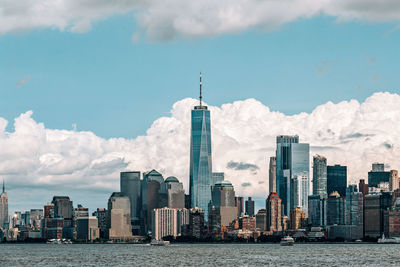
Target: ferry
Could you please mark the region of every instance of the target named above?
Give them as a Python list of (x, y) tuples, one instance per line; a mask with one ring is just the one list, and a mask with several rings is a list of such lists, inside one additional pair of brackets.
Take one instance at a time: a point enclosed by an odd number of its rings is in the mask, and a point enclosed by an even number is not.
[(381, 238), (378, 239), (377, 243), (380, 244), (400, 244), (400, 238), (398, 237), (389, 238), (385, 238), (384, 233)]
[(150, 246), (168, 246), (170, 243), (170, 241), (158, 240), (152, 239), (151, 244), (150, 242)]
[(286, 236), (282, 238), (280, 242), (280, 245), (283, 246), (293, 246), (294, 244), (294, 240), (293, 238), (289, 236)]

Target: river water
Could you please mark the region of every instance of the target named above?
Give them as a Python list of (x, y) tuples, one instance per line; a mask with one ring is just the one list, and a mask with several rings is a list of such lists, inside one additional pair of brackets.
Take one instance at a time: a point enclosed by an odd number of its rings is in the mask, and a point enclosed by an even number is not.
[(276, 266), (400, 266), (400, 245), (389, 244), (385, 245), (371, 244), (296, 244), (291, 247), (283, 247), (277, 244), (174, 244), (164, 247), (153, 247), (144, 245), (128, 244), (72, 244), (68, 245), (42, 244), (0, 244), (0, 266), (140, 266), (263, 266), (267, 265)]

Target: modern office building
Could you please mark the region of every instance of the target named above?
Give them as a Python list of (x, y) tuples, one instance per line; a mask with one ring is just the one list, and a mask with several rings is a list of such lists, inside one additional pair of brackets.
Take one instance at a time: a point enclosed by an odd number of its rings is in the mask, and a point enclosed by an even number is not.
[(131, 212), (130, 205), (130, 201), (129, 197), (125, 194), (120, 192), (113, 192), (108, 201), (108, 207), (107, 212), (108, 210), (107, 221), (107, 228), (108, 232), (107, 237), (114, 240), (128, 240), (132, 238), (132, 232), (130, 210)]
[(276, 179), (277, 179), (276, 176), (277, 171), (276, 164), (276, 157), (274, 156), (275, 157), (270, 157), (269, 162), (269, 193), (276, 192), (277, 192)]
[(157, 170), (153, 170), (149, 172), (143, 173), (143, 180), (141, 180), (141, 187), (142, 205), (141, 210), (142, 228), (141, 230), (142, 234), (147, 234), (151, 230), (152, 212), (153, 209), (167, 207), (168, 205), (168, 197), (167, 188), (163, 176)]
[(4, 229), (8, 229), (9, 220), (8, 215), (8, 198), (7, 194), (5, 190), (5, 184), (3, 179), (2, 193), (0, 195), (0, 228)]
[(327, 166), (327, 191), (328, 197), (331, 193), (335, 192), (339, 192), (340, 196), (344, 197), (346, 193), (347, 183), (347, 166), (335, 165), (333, 166)]
[(363, 202), (364, 202), (363, 194), (357, 190), (357, 185), (351, 185), (346, 189), (345, 210), (345, 225), (351, 225), (356, 226), (356, 233), (357, 234), (353, 235), (354, 239), (359, 239), (363, 238), (363, 230), (364, 219), (363, 214), (364, 206)]
[(326, 199), (327, 197), (327, 159), (324, 157), (320, 155), (315, 155), (313, 158), (313, 195), (319, 195), (322, 199)]
[(189, 185), (191, 200), (191, 207), (198, 207), (204, 210), (205, 214), (203, 214), (207, 223), (208, 217), (208, 207), (211, 200), (212, 170), (211, 136), (211, 127), (210, 112), (207, 107), (202, 104), (201, 83), (201, 74), (200, 77), (200, 101), (199, 106), (195, 106), (191, 113), (191, 127), (190, 150), (190, 187)]
[(372, 169), (369, 173), (368, 171), (368, 186), (371, 187), (377, 187), (382, 183), (389, 183), (391, 175), (391, 172), (385, 171), (384, 168), (384, 164), (382, 163), (373, 163), (372, 165)]
[(77, 239), (85, 240), (88, 241), (92, 241), (97, 239), (100, 238), (100, 232), (98, 226), (98, 222), (97, 217), (80, 216), (79, 218), (78, 216), (76, 223)]
[(331, 225), (344, 225), (345, 222), (344, 217), (344, 210), (345, 208), (344, 203), (344, 199), (340, 196), (338, 192), (332, 192), (328, 197), (326, 207), (326, 223), (328, 226)]
[(365, 237), (370, 238), (379, 238), (381, 235), (382, 224), (381, 213), (381, 208), (380, 203), (381, 199), (381, 195), (377, 194), (373, 194), (375, 195), (366, 195), (365, 198), (365, 206), (364, 210), (365, 210), (364, 214), (365, 218), (364, 229), (364, 233)]
[(224, 172), (212, 172), (212, 184), (211, 184), (212, 186), (219, 182), (225, 181), (224, 180)]
[(295, 208), (290, 211), (290, 229), (295, 230), (299, 229), (300, 227), (304, 226), (305, 222), (305, 215), (303, 210), (299, 207)]
[(270, 193), (266, 201), (266, 230), (269, 231), (282, 231), (282, 202), (279, 196), (276, 192), (271, 192), (273, 193)]
[(152, 232), (153, 238), (157, 240), (161, 240), (167, 236), (171, 236), (175, 237), (182, 234), (181, 233), (183, 225), (187, 225), (189, 222), (189, 211), (186, 209), (179, 209), (163, 207), (165, 208), (155, 209), (152, 212)]
[(237, 216), (239, 217), (243, 215), (244, 213), (244, 197), (243, 197), (237, 196), (239, 197), (235, 197), (235, 205), (237, 208)]
[(310, 195), (308, 198), (309, 202), (308, 209), (309, 214), (308, 215), (308, 220), (312, 227), (318, 227), (325, 226), (326, 224), (326, 199), (322, 198), (318, 195)]
[(233, 185), (229, 181), (225, 180), (217, 183), (212, 187), (212, 201), (211, 208), (213, 211), (213, 225), (214, 231), (219, 231), (222, 226), (228, 226), (231, 222), (237, 218), (237, 208), (235, 205), (235, 193)]
[(68, 196), (54, 196), (52, 202), (54, 206), (54, 217), (57, 218), (62, 218), (63, 220), (63, 232), (62, 234), (63, 238), (73, 239), (74, 235), (73, 213), (74, 211), (73, 207), (73, 203)]
[(42, 238), (47, 239), (59, 239), (63, 238), (63, 233), (64, 221), (63, 217), (55, 216), (55, 209), (54, 204), (49, 204), (44, 206), (44, 216), (41, 222), (41, 234)]
[(267, 229), (266, 221), (267, 217), (266, 209), (260, 209), (255, 216), (256, 220), (256, 228), (260, 230), (261, 231), (266, 231)]
[(245, 214), (251, 217), (253, 217), (255, 213), (255, 206), (254, 202), (251, 197), (248, 197), (248, 200), (245, 201)]
[(185, 208), (185, 192), (183, 186), (176, 177), (171, 176), (166, 179), (165, 182), (167, 188), (168, 200), (168, 208), (182, 209)]
[(97, 218), (99, 231), (100, 238), (106, 238), (107, 228), (107, 219), (108, 213), (106, 209), (104, 208), (97, 208), (97, 210), (92, 213), (93, 216)]
[(391, 170), (390, 172), (389, 189), (391, 191), (396, 191), (394, 190), (399, 189), (399, 182), (398, 171), (396, 170)]
[(141, 203), (141, 184), (140, 177), (141, 173), (138, 171), (130, 171), (128, 172), (120, 172), (120, 191), (128, 196), (130, 200), (130, 205), (131, 209), (130, 213), (131, 215), (131, 223), (132, 227), (133, 235), (140, 235), (140, 225)]

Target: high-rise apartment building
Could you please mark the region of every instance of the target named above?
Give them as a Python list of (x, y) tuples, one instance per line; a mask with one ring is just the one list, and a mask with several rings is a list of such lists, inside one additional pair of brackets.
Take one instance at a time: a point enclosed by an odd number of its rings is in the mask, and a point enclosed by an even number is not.
[(190, 150), (190, 187), (189, 185), (191, 200), (191, 207), (198, 207), (204, 210), (205, 214), (205, 220), (208, 221), (208, 210), (211, 199), (212, 171), (211, 135), (211, 127), (210, 112), (207, 107), (202, 104), (201, 83), (201, 75), (200, 78), (200, 102), (199, 106), (195, 106), (191, 113), (191, 127)]
[(347, 183), (347, 166), (335, 165), (333, 166), (327, 166), (327, 191), (328, 197), (331, 193), (336, 192), (342, 197), (344, 197), (346, 193)]
[(276, 157), (270, 157), (269, 164), (269, 193), (276, 192), (277, 192), (276, 179), (277, 168), (276, 167)]
[(128, 196), (130, 200), (130, 204), (131, 210), (130, 212), (131, 216), (131, 223), (132, 227), (133, 235), (140, 235), (140, 225), (141, 203), (141, 190), (140, 171), (130, 171), (128, 172), (120, 172), (120, 191)]
[(250, 217), (254, 216), (255, 212), (255, 206), (254, 202), (251, 197), (248, 197), (248, 200), (245, 201), (245, 211), (246, 215), (250, 216)]
[(8, 229), (9, 218), (8, 217), (8, 198), (7, 194), (5, 190), (5, 184), (3, 179), (3, 183), (2, 192), (0, 195), (0, 228), (7, 229)]
[(274, 192), (273, 192), (271, 193), (270, 193), (266, 201), (266, 230), (269, 231), (282, 231), (282, 204), (281, 199), (280, 199), (278, 194)]
[(321, 198), (326, 199), (327, 197), (327, 159), (324, 157), (320, 155), (315, 155), (313, 158), (313, 195), (319, 195)]
[(189, 211), (186, 209), (178, 209), (163, 207), (165, 208), (155, 209), (152, 212), (152, 230), (153, 238), (157, 240), (161, 240), (167, 236), (171, 236), (175, 237), (181, 234), (182, 229), (183, 225), (187, 225), (189, 222)]

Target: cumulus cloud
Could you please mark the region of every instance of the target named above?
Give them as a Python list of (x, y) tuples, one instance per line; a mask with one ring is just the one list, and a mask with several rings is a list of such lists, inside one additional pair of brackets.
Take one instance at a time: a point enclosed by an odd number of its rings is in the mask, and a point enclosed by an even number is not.
[[(399, 168), (400, 147), (392, 145), (400, 142), (400, 94), (376, 93), (361, 103), (355, 100), (345, 101), (338, 103), (329, 102), (317, 107), (310, 113), (301, 113), (289, 116), (272, 110), (255, 99), (249, 99), (226, 104), (219, 107), (211, 106), (213, 165), (214, 171), (224, 171), (226, 179), (232, 182), (238, 195), (247, 196), (266, 197), (268, 190), (268, 158), (274, 155), (276, 136), (283, 134), (299, 134), (301, 142), (311, 143), (310, 157), (317, 153), (326, 156), (329, 164), (343, 164), (348, 166), (349, 183), (355, 183), (361, 178), (366, 179), (372, 162), (383, 162), (395, 169)], [(95, 201), (98, 206), (105, 205), (108, 193), (119, 189), (119, 172), (127, 170), (149, 171), (154, 168), (160, 171), (165, 177), (176, 176), (183, 182), (187, 191), (188, 187), (190, 124), (190, 109), (197, 104), (197, 100), (187, 98), (173, 104), (170, 115), (156, 120), (144, 135), (131, 139), (117, 138), (103, 139), (90, 132), (71, 130), (47, 129), (44, 124), (34, 120), (32, 110), (22, 114), (14, 120), (14, 132), (6, 131), (7, 121), (0, 117), (0, 175), (14, 191), (21, 188), (18, 194), (10, 195), (15, 199), (9, 203), (15, 203), (16, 195), (20, 196), (20, 201), (25, 204), (38, 199), (38, 195), (26, 194), (26, 188), (40, 188), (47, 201), (56, 193), (55, 188), (64, 194), (77, 194), (84, 201)], [(97, 192), (101, 192), (96, 198), (92, 196)]]
[[(80, 33), (90, 30), (94, 22), (105, 19), (114, 15), (129, 13), (135, 17), (140, 27), (139, 32), (143, 32), (152, 40), (169, 40), (181, 36), (212, 36), (227, 33), (236, 33), (252, 28), (263, 30), (273, 30), (286, 23), (292, 22), (302, 18), (308, 18), (323, 15), (335, 17), (338, 22), (356, 20), (373, 22), (400, 21), (400, 2), (396, 0), (375, 1), (371, 0), (277, 0), (246, 0), (242, 1), (230, 0), (194, 0), (190, 1), (182, 0), (116, 0), (112, 1), (102, 0), (61, 0), (57, 1), (45, 0), (41, 1), (27, 0), (2, 0), (0, 4), (0, 33), (4, 33), (42, 28), (49, 28)], [(134, 34), (132, 38), (133, 41), (138, 40), (138, 35)]]

